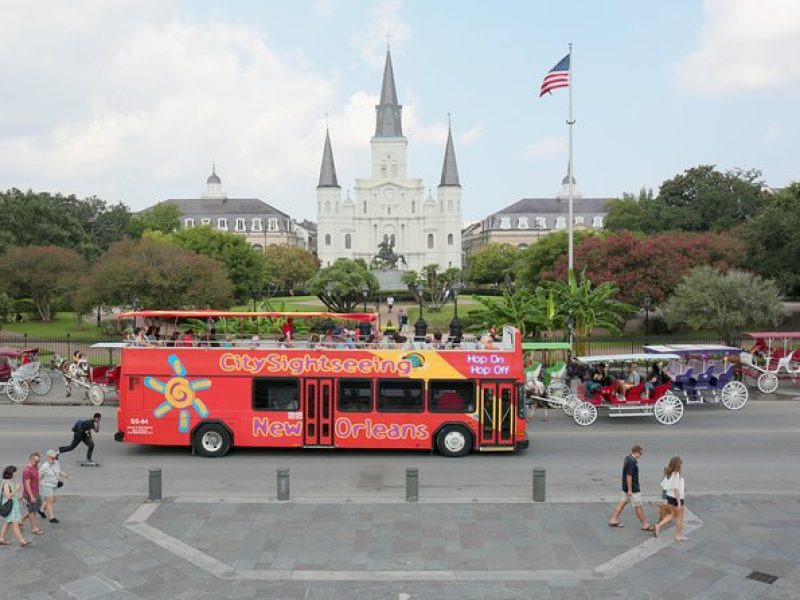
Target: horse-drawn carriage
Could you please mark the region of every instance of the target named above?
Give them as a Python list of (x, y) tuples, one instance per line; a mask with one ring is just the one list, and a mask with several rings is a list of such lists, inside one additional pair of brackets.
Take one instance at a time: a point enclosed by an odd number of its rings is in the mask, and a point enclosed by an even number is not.
[(526, 403), (530, 408), (529, 414), (532, 414), (532, 410), (536, 402), (542, 402), (551, 408), (562, 408), (568, 415), (572, 415), (571, 407), (565, 402), (570, 390), (566, 380), (567, 363), (566, 359), (571, 347), (568, 342), (524, 342), (522, 346), (526, 376), (525, 391)]
[[(65, 384), (67, 397), (71, 396), (73, 385), (83, 390), (85, 399), (95, 406), (103, 405), (107, 394), (117, 390), (120, 376), (120, 365), (91, 366), (86, 358), (78, 351), (73, 356), (72, 361), (55, 355), (53, 359), (53, 366), (61, 375)], [(113, 349), (125, 347), (124, 343), (111, 342), (93, 344), (91, 348), (100, 348)]]
[(38, 356), (39, 348), (0, 348), (0, 387), (12, 402), (20, 403), (27, 399), (31, 391), (37, 395), (43, 395), (48, 393), (52, 386), (52, 379), (49, 373), (41, 368)]
[(740, 357), (741, 364), (740, 368), (743, 381), (752, 386), (755, 385), (762, 393), (771, 394), (778, 389), (781, 381), (789, 381), (794, 384), (800, 383), (800, 348), (792, 349), (791, 344), (800, 340), (800, 332), (751, 332), (746, 334), (756, 341), (750, 352), (741, 352)]
[(649, 345), (643, 347), (644, 351), (662, 360), (665, 355), (678, 355), (680, 360), (670, 362), (665, 368), (665, 372), (673, 381), (672, 392), (681, 392), (686, 405), (697, 404), (720, 404), (730, 410), (738, 410), (744, 407), (749, 398), (749, 392), (746, 385), (735, 378), (736, 363), (741, 353), (741, 348), (712, 344), (672, 344), (668, 345)]
[[(605, 410), (611, 418), (623, 417), (652, 416), (662, 425), (674, 425), (682, 418), (684, 411), (683, 402), (671, 391), (672, 381), (668, 379), (656, 384), (648, 393), (645, 378), (641, 377), (638, 383), (621, 386), (624, 379), (621, 374), (626, 366), (634, 365), (635, 370), (641, 365), (653, 363), (655, 358), (652, 354), (627, 354), (586, 356), (577, 358), (578, 363), (593, 371), (608, 367), (609, 371), (616, 368), (620, 376), (615, 378), (609, 377), (599, 384), (590, 381), (579, 384), (575, 393), (569, 393), (565, 400), (571, 410), (574, 421), (580, 426), (589, 426), (596, 421), (600, 410)], [(680, 360), (679, 355), (665, 353), (656, 358), (663, 361)]]

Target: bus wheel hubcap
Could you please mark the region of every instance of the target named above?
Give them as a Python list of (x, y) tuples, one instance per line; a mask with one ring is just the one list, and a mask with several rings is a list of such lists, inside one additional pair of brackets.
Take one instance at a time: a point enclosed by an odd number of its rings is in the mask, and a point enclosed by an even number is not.
[(208, 432), (203, 435), (202, 444), (205, 450), (211, 452), (215, 452), (221, 447), (222, 443), (222, 438), (220, 434), (216, 432)]
[(448, 451), (453, 452), (458, 452), (462, 450), (465, 446), (465, 439), (462, 433), (454, 431), (451, 431), (445, 435), (444, 444)]

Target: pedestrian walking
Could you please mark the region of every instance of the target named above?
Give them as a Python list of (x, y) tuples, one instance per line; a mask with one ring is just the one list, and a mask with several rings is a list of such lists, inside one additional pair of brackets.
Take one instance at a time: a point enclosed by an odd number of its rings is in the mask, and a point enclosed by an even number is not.
[(394, 302), (394, 297), (390, 295), (390, 296), (387, 297), (386, 301), (388, 309), (388, 312), (391, 313), (393, 308)]
[(38, 525), (37, 514), (42, 514), (40, 490), (40, 478), (39, 469), (40, 455), (37, 451), (29, 455), (29, 460), (26, 466), (23, 470), (22, 483), (23, 494), (22, 495), (27, 512), (23, 516), (20, 521), (20, 528), (22, 528), (26, 520), (30, 520), (33, 534), (38, 535), (44, 534), (44, 532)]
[(407, 326), (408, 322), (408, 316), (404, 308), (401, 306), (398, 310), (398, 318), (399, 326), (401, 331)]
[(22, 517), (22, 509), (20, 499), (20, 484), (14, 485), (13, 479), (17, 469), (14, 465), (5, 467), (3, 471), (2, 478), (0, 513), (3, 524), (0, 530), (0, 545), (10, 545), (10, 542), (6, 541), (6, 535), (9, 527), (22, 548), (32, 543), (23, 537), (21, 532), (19, 523)]
[(57, 524), (61, 521), (55, 516), (56, 490), (63, 485), (63, 480), (72, 478), (66, 473), (61, 471), (58, 459), (58, 452), (53, 449), (47, 451), (46, 455), (46, 459), (39, 469), (40, 485), (40, 494), (43, 500), (42, 508), (44, 513), (44, 518), (48, 518), (50, 523)]
[(685, 480), (682, 474), (682, 460), (679, 456), (675, 456), (670, 459), (665, 471), (665, 476), (662, 482), (662, 488), (666, 493), (666, 499), (668, 504), (671, 508), (671, 514), (665, 515), (655, 526), (653, 530), (653, 536), (658, 537), (662, 527), (674, 519), (675, 523), (675, 534), (674, 539), (679, 542), (688, 541), (688, 538), (683, 536), (683, 531), (685, 504)]
[(649, 523), (644, 512), (640, 489), (638, 460), (640, 459), (643, 453), (643, 448), (638, 445), (634, 445), (631, 450), (629, 455), (625, 457), (623, 465), (622, 476), (622, 497), (620, 501), (616, 506), (608, 522), (609, 526), (616, 527), (621, 527), (625, 526), (619, 520), (622, 513), (626, 506), (630, 503), (634, 508), (636, 515), (640, 522), (642, 531), (653, 531), (654, 527)]
[(71, 430), (73, 433), (73, 441), (67, 446), (62, 446), (58, 448), (58, 453), (64, 453), (69, 452), (76, 448), (80, 443), (84, 443), (87, 447), (87, 451), (85, 464), (94, 465), (92, 458), (94, 447), (94, 443), (92, 437), (92, 431), (99, 432), (99, 426), (102, 415), (96, 412), (91, 419), (85, 420), (79, 420), (75, 422)]

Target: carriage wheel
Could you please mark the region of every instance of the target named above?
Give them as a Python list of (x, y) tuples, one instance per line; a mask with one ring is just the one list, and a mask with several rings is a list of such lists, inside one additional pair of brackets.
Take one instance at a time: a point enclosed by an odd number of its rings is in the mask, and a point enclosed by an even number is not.
[(738, 410), (744, 407), (749, 398), (749, 393), (747, 388), (742, 382), (736, 381), (731, 381), (724, 385), (721, 394), (721, 402), (728, 410)]
[(11, 377), (6, 383), (6, 394), (12, 402), (19, 404), (26, 400), (29, 394), (29, 385), (27, 381)]
[(779, 381), (777, 375), (771, 372), (765, 372), (760, 375), (757, 381), (757, 388), (763, 393), (770, 394), (776, 391), (779, 385)]
[(565, 414), (569, 416), (573, 416), (574, 410), (576, 406), (580, 403), (580, 401), (576, 394), (570, 393), (564, 398), (562, 406), (561, 407)]
[(88, 397), (92, 405), (99, 406), (103, 404), (105, 398), (105, 394), (103, 388), (98, 385), (90, 385), (88, 392)]
[(29, 382), (31, 391), (37, 395), (45, 395), (52, 389), (52, 377), (46, 370), (40, 370), (36, 377)]
[(679, 398), (672, 394), (668, 393), (661, 397), (655, 404), (653, 408), (653, 413), (657, 421), (663, 425), (672, 425), (676, 423), (682, 418), (684, 411), (684, 407)]
[[(562, 399), (566, 398), (570, 391), (569, 387), (564, 382), (557, 382), (547, 385), (547, 397)], [(560, 408), (563, 404), (560, 402), (553, 402), (555, 403), (548, 402), (547, 404), (549, 408), (554, 409)]]
[(596, 406), (586, 401), (579, 403), (574, 409), (573, 419), (579, 426), (588, 426), (592, 424), (596, 421), (598, 414)]

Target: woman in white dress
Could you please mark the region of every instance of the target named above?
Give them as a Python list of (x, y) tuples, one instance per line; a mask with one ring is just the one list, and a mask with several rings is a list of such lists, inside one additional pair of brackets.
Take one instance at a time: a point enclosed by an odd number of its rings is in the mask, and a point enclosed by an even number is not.
[(675, 540), (679, 542), (687, 541), (689, 539), (683, 536), (683, 528), (685, 504), (685, 480), (682, 475), (682, 459), (677, 456), (671, 458), (665, 470), (665, 476), (661, 484), (663, 489), (666, 493), (666, 499), (671, 509), (671, 513), (667, 515), (656, 524), (653, 533), (657, 538), (661, 528), (672, 520), (675, 519)]

